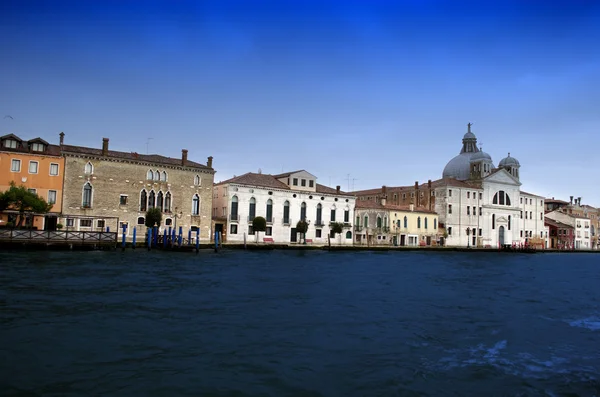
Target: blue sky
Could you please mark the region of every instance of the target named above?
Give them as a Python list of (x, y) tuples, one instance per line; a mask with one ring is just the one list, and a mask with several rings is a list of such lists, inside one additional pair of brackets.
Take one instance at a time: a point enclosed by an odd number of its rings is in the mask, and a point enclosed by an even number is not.
[(101, 147), (102, 137), (109, 137), (111, 149), (180, 157), (182, 147), (190, 150), (190, 158), (203, 163), (213, 155), (217, 182), (249, 171), (271, 173), (304, 168), (318, 177), (320, 183), (348, 189), (348, 173), (355, 189), (411, 184), (439, 178), (447, 161), (459, 152), (468, 121), (474, 122), (473, 131), (496, 164), (509, 152), (521, 162), (522, 190), (567, 200), (569, 195), (581, 196), (583, 203), (599, 206), (598, 157), (600, 121), (600, 1), (438, 1), (434, 0), (256, 1), (9, 1), (0, 3), (0, 113), (14, 117), (0, 120), (0, 133), (15, 133), (24, 138), (39, 136), (56, 144), (60, 130), (65, 132), (67, 144)]

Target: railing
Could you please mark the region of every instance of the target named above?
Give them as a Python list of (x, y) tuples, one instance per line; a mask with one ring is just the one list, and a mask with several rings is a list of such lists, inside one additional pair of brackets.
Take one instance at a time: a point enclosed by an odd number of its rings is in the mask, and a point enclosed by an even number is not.
[(322, 219), (319, 219), (315, 221), (315, 226), (324, 226), (325, 224)]
[(577, 224), (577, 227), (580, 228), (581, 228), (581, 224)]
[(239, 222), (240, 220), (240, 216), (237, 214), (230, 214), (229, 219), (230, 221), (235, 222)]
[(386, 226), (382, 228), (382, 229), (384, 233), (389, 233), (390, 229), (390, 228)]
[(272, 217), (270, 218), (266, 218), (266, 224), (273, 224), (273, 219)]
[(0, 240), (15, 242), (29, 242), (52, 243), (58, 243), (62, 242), (88, 244), (102, 244), (117, 243), (118, 233), (114, 232), (82, 231), (49, 231), (27, 230), (0, 230)]
[(247, 219), (248, 222), (252, 222), (256, 216), (248, 216)]
[(589, 225), (585, 225), (585, 228), (590, 228), (590, 226)]
[(355, 231), (362, 231), (363, 227), (359, 225), (355, 225), (354, 228)]
[(282, 223), (284, 226), (288, 226), (291, 225), (291, 219), (289, 218), (283, 218)]

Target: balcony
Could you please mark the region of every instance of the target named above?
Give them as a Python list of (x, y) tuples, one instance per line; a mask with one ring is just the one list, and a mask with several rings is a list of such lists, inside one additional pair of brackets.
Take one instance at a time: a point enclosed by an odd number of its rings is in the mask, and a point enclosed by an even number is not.
[(363, 227), (360, 225), (355, 225), (354, 227), (354, 231), (358, 232), (362, 231)]
[(581, 228), (581, 224), (577, 224), (577, 228)]
[(256, 216), (248, 216), (247, 219), (248, 223), (251, 223), (253, 221)]
[(272, 217), (270, 218), (266, 218), (266, 224), (271, 225), (273, 224), (273, 219)]
[(325, 225), (325, 224), (322, 219), (317, 219), (319, 220), (316, 220), (314, 225), (320, 227), (326, 226)]
[(284, 226), (288, 226), (291, 225), (291, 219), (289, 218), (283, 218), (282, 223)]
[(390, 232), (390, 228), (387, 226), (383, 227), (382, 229), (384, 233), (388, 233)]
[(238, 222), (238, 224), (240, 220), (240, 216), (237, 214), (230, 214), (229, 219), (232, 222)]
[(590, 228), (590, 226), (586, 224), (585, 227), (586, 228)]

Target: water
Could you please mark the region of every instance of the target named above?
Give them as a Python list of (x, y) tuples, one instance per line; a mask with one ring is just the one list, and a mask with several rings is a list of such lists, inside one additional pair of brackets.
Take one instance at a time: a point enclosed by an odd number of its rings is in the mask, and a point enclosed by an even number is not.
[(278, 252), (166, 253), (138, 251), (134, 252), (69, 252), (0, 253), (0, 395), (17, 396), (525, 396), (600, 396), (600, 256), (592, 254), (530, 254), (399, 252), (380, 253)]

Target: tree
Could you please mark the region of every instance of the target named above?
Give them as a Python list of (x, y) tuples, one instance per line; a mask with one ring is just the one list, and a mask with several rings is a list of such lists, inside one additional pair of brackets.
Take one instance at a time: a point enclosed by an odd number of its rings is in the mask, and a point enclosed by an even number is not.
[(334, 222), (330, 224), (330, 230), (334, 235), (337, 234), (341, 234), (343, 231), (344, 223)]
[(154, 225), (160, 226), (161, 224), (162, 218), (162, 214), (159, 208), (151, 208), (146, 212), (145, 221), (145, 225), (150, 228), (154, 227)]
[(266, 231), (266, 219), (263, 217), (258, 216), (254, 218), (252, 222), (253, 230), (256, 234), (256, 240), (258, 243), (258, 233)]
[(306, 233), (308, 229), (308, 224), (306, 221), (302, 220), (298, 222), (296, 226), (296, 230), (298, 233), (302, 233), (304, 240), (305, 243), (306, 241)]
[(18, 186), (12, 181), (9, 189), (1, 193), (0, 194), (0, 212), (9, 209), (13, 209), (19, 211), (19, 219), (16, 226), (21, 227), (24, 219), (25, 212), (30, 212), (36, 214), (44, 214), (50, 211), (52, 204), (48, 204), (44, 199), (40, 197), (35, 193), (29, 191), (25, 186)]

